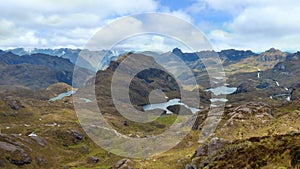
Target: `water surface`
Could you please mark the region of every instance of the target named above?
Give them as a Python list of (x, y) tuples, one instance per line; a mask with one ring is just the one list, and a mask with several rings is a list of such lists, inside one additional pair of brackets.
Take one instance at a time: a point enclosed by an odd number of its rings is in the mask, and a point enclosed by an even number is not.
[(169, 109), (168, 111), (167, 107), (175, 105), (181, 105), (191, 110), (192, 113), (194, 114), (199, 111), (200, 111), (200, 109), (192, 107), (189, 106), (184, 103), (180, 102), (180, 99), (176, 98), (174, 99), (172, 99), (167, 102), (163, 103), (150, 104), (143, 106), (143, 109), (144, 111), (158, 109), (165, 110), (166, 112), (166, 114), (173, 114)]

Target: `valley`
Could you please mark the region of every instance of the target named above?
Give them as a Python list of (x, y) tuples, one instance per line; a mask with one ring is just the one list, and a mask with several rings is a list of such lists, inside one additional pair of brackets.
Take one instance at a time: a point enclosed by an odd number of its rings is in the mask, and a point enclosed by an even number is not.
[[(49, 50), (36, 49), (30, 52), (20, 48), (0, 52), (0, 161), (0, 168), (60, 168), (81, 169), (85, 168), (106, 169), (145, 169), (170, 168), (174, 169), (227, 168), (296, 168), (300, 166), (300, 53), (283, 52), (273, 48), (261, 53), (231, 49), (218, 52), (210, 51), (201, 51), (193, 53), (186, 53), (177, 48), (172, 51), (164, 53), (109, 51), (84, 51), (87, 56), (100, 56), (101, 66), (90, 61), (84, 61), (78, 65), (74, 64), (80, 55), (80, 50), (63, 49)], [(125, 142), (119, 142), (110, 153), (106, 147), (102, 148), (89, 135), (95, 131), (105, 144), (118, 143), (118, 141), (108, 137), (105, 132), (117, 132), (127, 138), (134, 140), (151, 138), (164, 133), (174, 126), (177, 132), (156, 142), (147, 148), (137, 143), (133, 145)], [(217, 53), (220, 57), (225, 73), (224, 77), (211, 77), (204, 64), (209, 57)], [(203, 128), (209, 126), (207, 119), (211, 117), (210, 110), (215, 110), (220, 120), (215, 131), (200, 143), (199, 137)], [(191, 71), (193, 78), (175, 61), (174, 56), (180, 58)], [(140, 158), (131, 158), (124, 155), (127, 151), (132, 153), (141, 151)], [(97, 123), (97, 119), (100, 114), (94, 108), (95, 104), (101, 112), (101, 118), (105, 119), (105, 124)], [(177, 145), (161, 153), (153, 153), (173, 144)], [(187, 131), (181, 140), (173, 139)], [(158, 64), (166, 59), (167, 66)], [(78, 104), (84, 113), (78, 114)], [(220, 115), (219, 108), (225, 109)], [(152, 153), (150, 157), (142, 153)], [(131, 59), (137, 61), (125, 63)]]

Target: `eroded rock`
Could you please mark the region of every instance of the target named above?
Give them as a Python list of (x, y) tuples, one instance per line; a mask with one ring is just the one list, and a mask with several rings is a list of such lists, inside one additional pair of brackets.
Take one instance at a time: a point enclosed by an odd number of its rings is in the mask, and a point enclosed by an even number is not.
[(0, 150), (5, 151), (6, 153), (2, 155), (11, 163), (20, 166), (27, 164), (30, 164), (32, 162), (31, 158), (25, 151), (25, 150), (18, 146), (16, 146), (12, 144), (4, 142), (0, 142)]
[(120, 160), (114, 165), (114, 169), (133, 169), (132, 164), (133, 166), (133, 162), (129, 159), (127, 158), (123, 158), (125, 159)]
[(76, 130), (70, 130), (69, 133), (71, 133), (75, 139), (80, 140), (84, 139), (83, 138), (83, 135), (82, 137), (81, 133)]
[(192, 157), (192, 158), (204, 156), (209, 156), (214, 154), (225, 147), (226, 145), (230, 143), (229, 141), (221, 138), (216, 138), (218, 137), (211, 139), (211, 141), (207, 143), (205, 143), (197, 149)]
[(94, 156), (90, 156), (89, 158), (88, 156), (88, 162), (91, 163), (98, 163), (99, 162), (99, 158), (98, 158)]

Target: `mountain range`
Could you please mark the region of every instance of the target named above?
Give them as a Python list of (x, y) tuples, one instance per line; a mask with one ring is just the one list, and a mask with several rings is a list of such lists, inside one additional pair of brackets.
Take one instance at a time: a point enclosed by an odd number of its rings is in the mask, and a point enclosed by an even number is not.
[[(64, 49), (51, 50), (39, 49), (32, 50), (16, 49), (8, 51), (0, 51), (0, 73), (1, 77), (0, 92), (0, 168), (100, 168), (104, 169), (161, 168), (183, 168), (187, 169), (210, 168), (297, 168), (300, 164), (300, 113), (300, 53), (287, 53), (273, 48), (261, 53), (231, 49), (218, 52), (210, 51), (203, 51), (192, 53), (185, 53), (176, 47), (173, 51), (164, 53), (142, 52), (119, 53), (113, 52), (106, 56), (102, 55), (101, 63), (102, 67), (97, 66), (95, 56), (100, 55), (103, 51), (96, 51)], [(106, 151), (91, 140), (82, 128), (74, 107), (74, 101), (70, 95), (54, 101), (49, 99), (78, 88), (75, 95), (80, 93), (84, 98), (78, 100), (87, 106), (95, 100), (89, 100), (89, 92), (86, 88), (95, 85), (96, 101), (103, 116), (112, 127), (112, 131), (117, 131), (121, 134), (134, 139), (141, 139), (151, 137), (162, 133), (167, 129), (179, 118), (190, 117), (179, 127), (192, 129), (188, 135), (169, 151), (143, 159), (125, 158)], [(233, 93), (227, 95), (226, 99), (212, 100), (212, 96), (216, 94), (210, 90), (210, 78), (202, 62), (203, 58), (216, 53), (220, 56), (226, 75), (226, 87), (237, 88)], [(224, 111), (215, 132), (204, 142), (199, 142), (199, 135), (205, 124), (205, 119), (209, 118), (209, 110), (219, 102), (225, 103)], [(160, 115), (151, 122), (143, 123), (132, 121), (122, 117), (116, 108), (118, 104), (124, 111), (133, 113), (138, 109), (146, 117), (152, 113)], [(79, 68), (84, 86), (72, 86), (74, 66), (80, 53), (84, 53), (85, 58), (89, 58)], [(172, 114), (160, 109), (144, 110), (145, 105), (167, 102), (175, 98), (182, 99), (181, 102), (187, 105), (173, 105), (166, 107)], [(175, 80), (183, 79), (188, 83), (191, 77), (187, 75), (183, 68), (174, 61), (174, 55), (183, 60), (195, 77), (197, 85), (181, 85)], [(192, 99), (183, 99), (180, 95), (181, 89), (189, 96), (196, 90), (199, 94), (200, 104)], [(119, 73), (117, 92), (117, 96), (112, 96), (112, 81), (116, 73)], [(127, 96), (123, 91), (129, 78), (129, 95), (130, 102), (126, 102)], [(139, 62), (130, 62), (118, 72), (119, 66), (129, 58)], [(152, 67), (139, 72), (131, 78), (131, 73), (146, 67), (145, 65), (152, 65)], [(158, 56), (167, 64), (162, 66), (154, 59)], [(188, 107), (197, 108), (198, 112), (194, 114)], [(96, 118), (87, 113), (84, 119)], [(166, 68), (170, 68), (176, 74), (169, 74)], [(91, 125), (84, 129), (91, 129), (96, 126)], [(179, 108), (183, 110), (183, 114), (178, 114)], [(121, 152), (123, 149), (116, 149), (115, 152)]]

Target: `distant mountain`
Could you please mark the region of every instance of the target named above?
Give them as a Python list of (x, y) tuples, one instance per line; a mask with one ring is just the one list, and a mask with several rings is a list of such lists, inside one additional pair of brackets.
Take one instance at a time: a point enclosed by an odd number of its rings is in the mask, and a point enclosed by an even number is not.
[(300, 83), (300, 65), (299, 52), (296, 52), (298, 53), (288, 55), (285, 60), (278, 63), (272, 69), (265, 72), (267, 77), (272, 78), (279, 82), (281, 84), (288, 87), (292, 87), (295, 86)]
[(39, 53), (46, 54), (54, 56), (62, 57), (65, 56), (69, 56), (66, 58), (70, 59), (71, 62), (76, 61), (76, 57), (72, 57), (72, 55), (76, 56), (77, 55), (80, 53), (81, 49), (71, 49), (67, 48), (53, 49), (40, 49), (36, 48), (30, 49), (20, 48), (16, 48), (14, 49), (10, 49), (6, 51), (9, 52), (9, 51), (15, 54), (20, 56), (25, 55), (29, 55)]
[(0, 55), (1, 55), (6, 52), (2, 50), (0, 50)]
[(258, 70), (262, 71), (270, 69), (272, 69), (277, 63), (285, 60), (288, 54), (279, 50), (272, 48), (271, 49), (264, 52), (258, 55), (255, 55), (247, 57), (235, 63), (227, 65), (225, 65), (225, 70), (227, 74), (233, 74), (247, 72), (257, 72)]
[(56, 57), (45, 54), (38, 54), (26, 55), (22, 56), (16, 55), (11, 52), (9, 52), (2, 54), (0, 57), (0, 62), (10, 65), (27, 64), (44, 66), (54, 70), (62, 71), (65, 70), (71, 70), (74, 66), (68, 59), (60, 58), (61, 57)]
[(300, 59), (300, 53), (298, 50), (298, 52), (290, 54), (286, 57), (286, 61), (289, 61), (296, 60)]
[(206, 57), (213, 52), (219, 56), (224, 62), (234, 62), (239, 61), (248, 57), (253, 56), (257, 56), (258, 54), (251, 52), (253, 51), (247, 50), (248, 51), (241, 50), (237, 50), (233, 49), (223, 50), (219, 52), (209, 51), (203, 51), (192, 53), (183, 53), (180, 49), (176, 48), (174, 49), (173, 49), (172, 53), (178, 56), (184, 61), (190, 62), (195, 61), (199, 59), (199, 57)]
[(286, 56), (288, 55), (288, 53), (280, 51), (280, 50), (273, 48), (270, 49), (264, 52), (259, 55), (258, 56), (256, 59), (257, 62), (271, 62), (275, 61), (276, 62), (285, 60)]
[[(64, 82), (71, 85), (71, 77), (74, 66), (77, 60), (79, 66), (96, 72), (98, 70), (103, 70), (109, 67), (110, 63), (118, 59), (120, 54), (118, 51), (103, 50), (101, 51), (94, 51), (75, 49), (69, 49), (65, 48), (57, 49), (40, 49), (26, 50), (22, 48), (19, 48), (8, 51), (9, 52), (0, 51), (0, 61), (6, 65), (0, 64), (0, 67), (7, 67), (14, 65), (30, 67), (35, 66), (43, 66), (52, 71), (56, 71), (56, 82)], [(255, 76), (257, 71), (265, 71), (271, 69), (280, 62), (287, 60), (293, 60), (299, 57), (300, 53), (291, 54), (272, 48), (260, 54), (257, 54), (249, 50), (248, 51), (229, 49), (218, 52), (210, 51), (203, 51), (192, 53), (183, 53), (180, 49), (176, 48), (170, 52), (159, 54), (148, 52), (151, 55), (160, 55), (164, 58), (166, 58), (166, 66), (170, 68), (176, 72), (175, 77), (185, 78), (187, 80), (192, 77), (186, 77), (186, 73), (183, 68), (176, 64), (174, 64), (172, 55), (176, 55), (185, 62), (188, 67), (193, 71), (199, 83), (205, 86), (210, 85), (205, 81), (208, 81), (208, 76), (204, 75), (206, 67), (202, 62), (202, 58), (208, 58), (213, 55), (219, 55), (222, 61), (227, 75), (230, 75), (242, 73), (249, 73), (253, 72)], [(20, 54), (27, 54), (20, 56), (15, 54), (15, 53)], [(80, 60), (78, 60), (80, 54), (82, 56)], [(256, 84), (260, 87), (265, 85)], [(147, 55), (147, 51), (143, 53)], [(41, 86), (46, 87), (46, 84)], [(41, 53), (34, 53), (36, 52), (43, 52)]]
[[(101, 70), (109, 66), (109, 62), (112, 60), (116, 59), (120, 54), (125, 53), (125, 51), (103, 50), (95, 51), (91, 51), (84, 49), (85, 50), (79, 49), (62, 48), (58, 49), (40, 49), (36, 48), (32, 49), (18, 48), (14, 48), (16, 49), (12, 49), (5, 51), (7, 52), (11, 52), (14, 54), (21, 56), (25, 55), (40, 54), (45, 54), (53, 56), (55, 56), (67, 59), (72, 63), (84, 68), (94, 71)], [(85, 56), (83, 60), (82, 58), (78, 63), (77, 61), (80, 54)]]
[(173, 49), (172, 53), (176, 55), (184, 61), (189, 61), (187, 62), (195, 61), (199, 59), (199, 56), (195, 53), (184, 53), (178, 48), (174, 48), (176, 49)]
[[(63, 82), (72, 85), (72, 80), (74, 65), (67, 59), (62, 58), (45, 54), (36, 54), (20, 56), (16, 55), (11, 52), (6, 52), (0, 56), (0, 72), (1, 80), (0, 85), (9, 85), (22, 86), (30, 88), (34, 90), (45, 88), (52, 84), (59, 82)], [(87, 70), (82, 68), (80, 73), (89, 74), (92, 73)]]
[(243, 59), (247, 58), (251, 56), (256, 56), (259, 54), (253, 53), (253, 52), (249, 50), (246, 51), (242, 50), (238, 50), (230, 49), (228, 50), (223, 50), (219, 52), (218, 53), (221, 59), (225, 62), (234, 62), (239, 61)]
[(300, 52), (289, 54), (275, 49), (271, 49), (267, 51), (262, 53), (254, 58), (254, 57), (247, 58), (248, 62), (244, 60), (239, 63), (242, 66), (253, 66), (253, 71), (249, 69), (244, 68), (243, 72), (233, 74), (226, 77), (228, 78), (227, 82), (232, 85), (238, 88), (234, 95), (228, 96), (231, 101), (237, 102), (241, 102), (241, 100), (248, 101), (254, 101), (263, 100), (266, 102), (272, 102), (280, 100), (285, 102), (292, 100), (292, 89), (297, 88), (300, 84)]

